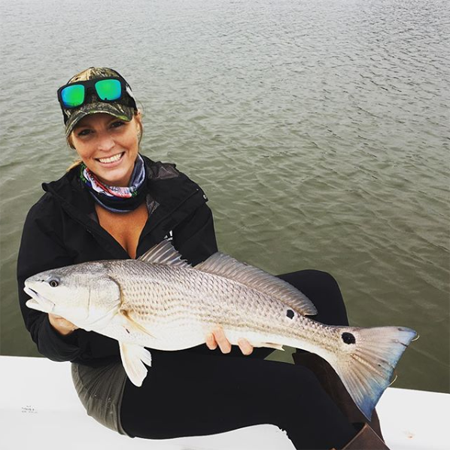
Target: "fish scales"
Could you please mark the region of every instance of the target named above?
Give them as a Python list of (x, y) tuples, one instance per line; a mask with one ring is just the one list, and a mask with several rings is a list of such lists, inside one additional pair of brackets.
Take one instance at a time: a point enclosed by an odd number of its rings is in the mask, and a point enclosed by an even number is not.
[[(198, 326), (203, 334), (210, 330), (212, 325), (220, 325), (226, 330), (242, 333), (245, 329), (261, 335), (254, 344), (259, 345), (264, 342), (273, 342), (281, 337), (290, 342), (285, 345), (299, 346), (299, 342), (293, 342), (293, 337), (302, 342), (314, 340), (315, 345), (325, 345), (329, 340), (323, 328), (329, 328), (296, 313), (292, 319), (288, 318), (286, 312), (289, 308), (280, 301), (248, 287), (212, 274), (195, 271), (190, 268), (182, 268), (158, 265), (143, 265), (138, 261), (114, 261), (108, 267), (109, 275), (120, 284), (122, 295), (122, 308), (130, 311), (131, 317), (148, 328), (151, 334), (157, 337), (157, 330), (161, 329), (164, 336), (169, 332), (177, 334), (179, 340), (172, 339), (171, 345), (186, 348), (192, 345), (189, 341), (193, 327)], [(183, 336), (184, 332), (187, 336), (185, 342)], [(168, 349), (161, 345), (160, 349)]]
[(81, 328), (108, 336), (118, 341), (122, 360), (127, 375), (136, 386), (141, 385), (151, 364), (151, 355), (147, 349), (180, 350), (206, 343), (205, 339), (218, 325), (222, 327), (228, 340), (235, 345), (240, 338), (246, 338), (252, 345), (279, 348), (285, 345), (316, 353), (330, 363), (360, 410), (369, 420), (374, 407), (390, 382), (394, 369), (403, 352), (416, 335), (415, 331), (405, 327), (388, 327), (362, 328), (325, 325), (304, 316), (315, 314), (316, 310), (309, 299), (290, 285), (254, 267), (241, 263), (226, 255), (216, 253), (204, 262), (193, 268), (183, 261), (169, 241), (163, 241), (137, 260), (116, 260), (84, 263), (43, 272), (26, 279), (25, 290), (30, 296), (27, 306), (42, 312), (58, 314)]

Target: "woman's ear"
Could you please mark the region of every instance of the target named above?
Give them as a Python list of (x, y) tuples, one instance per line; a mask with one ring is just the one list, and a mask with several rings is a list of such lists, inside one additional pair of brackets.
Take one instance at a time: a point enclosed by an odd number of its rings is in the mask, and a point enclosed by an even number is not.
[(137, 110), (134, 116), (135, 120), (140, 124), (142, 124), (142, 115), (140, 110)]
[(137, 136), (139, 141), (140, 142), (142, 135), (143, 129), (141, 117), (142, 119), (142, 116), (140, 110), (139, 110), (135, 113), (134, 120), (135, 118)]

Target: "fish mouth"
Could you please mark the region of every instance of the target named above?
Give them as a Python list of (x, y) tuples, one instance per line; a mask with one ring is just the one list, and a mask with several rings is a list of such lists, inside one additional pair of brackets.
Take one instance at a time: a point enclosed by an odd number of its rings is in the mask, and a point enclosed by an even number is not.
[(33, 289), (25, 285), (24, 289), (25, 293), (29, 295), (32, 298), (26, 302), (26, 306), (32, 309), (43, 312), (49, 313), (53, 311), (55, 304), (41, 295)]

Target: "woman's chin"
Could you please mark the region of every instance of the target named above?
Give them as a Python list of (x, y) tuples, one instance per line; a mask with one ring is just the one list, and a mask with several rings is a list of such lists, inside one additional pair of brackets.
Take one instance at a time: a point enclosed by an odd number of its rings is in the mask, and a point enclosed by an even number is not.
[(104, 183), (111, 186), (124, 187), (130, 186), (129, 184), (133, 168), (130, 170), (122, 170), (119, 168), (115, 170), (101, 170), (96, 174), (99, 179)]

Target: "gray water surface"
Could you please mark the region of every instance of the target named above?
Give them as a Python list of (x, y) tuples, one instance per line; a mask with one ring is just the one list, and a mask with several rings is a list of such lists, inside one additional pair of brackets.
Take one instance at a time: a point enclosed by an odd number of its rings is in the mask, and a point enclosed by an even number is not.
[[(1, 355), (37, 355), (19, 312), (15, 280), (15, 267), (22, 226), (29, 207), (41, 196), (40, 183), (61, 177), (74, 155), (66, 144), (55, 90), (77, 72), (92, 65), (114, 67), (129, 81), (143, 109), (145, 130), (141, 152), (154, 159), (172, 162), (202, 186), (211, 200), (220, 250), (275, 274), (309, 268), (332, 272), (341, 287), (353, 326), (403, 325), (416, 329), (421, 337), (406, 352), (398, 366), (396, 386), (449, 392), (450, 208), (449, 144), (450, 8), (447, 0), (325, 0), (171, 1), (1, 0), (2, 88), (0, 99), (1, 155), (0, 171), (1, 281)], [(288, 355), (278, 354), (277, 358), (288, 360)]]

